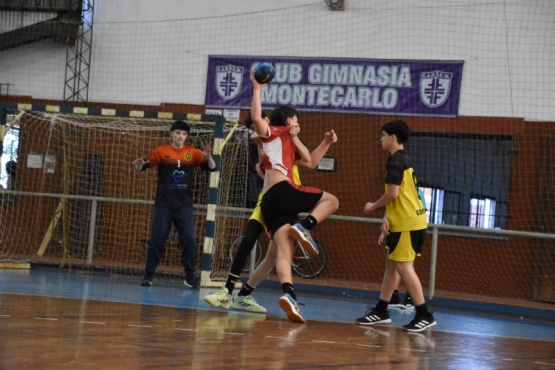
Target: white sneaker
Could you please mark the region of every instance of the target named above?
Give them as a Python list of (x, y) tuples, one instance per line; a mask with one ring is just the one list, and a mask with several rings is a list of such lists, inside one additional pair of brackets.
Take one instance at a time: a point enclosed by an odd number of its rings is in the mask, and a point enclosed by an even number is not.
[(221, 290), (214, 293), (208, 295), (204, 297), (204, 300), (208, 303), (216, 307), (222, 307), (226, 309), (228, 309), (230, 306), (231, 301), (232, 297), (227, 288), (223, 286)]
[(245, 296), (234, 295), (232, 298), (231, 307), (237, 309), (260, 313), (266, 313), (266, 309), (262, 306), (257, 303), (253, 297), (249, 295)]

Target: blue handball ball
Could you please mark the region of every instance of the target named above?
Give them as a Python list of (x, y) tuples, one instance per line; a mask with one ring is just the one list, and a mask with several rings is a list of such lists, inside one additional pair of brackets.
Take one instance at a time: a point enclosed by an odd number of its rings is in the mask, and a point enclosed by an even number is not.
[(274, 67), (271, 63), (267, 62), (261, 62), (256, 66), (254, 77), (257, 82), (261, 84), (265, 84), (271, 82), (274, 77), (276, 72)]

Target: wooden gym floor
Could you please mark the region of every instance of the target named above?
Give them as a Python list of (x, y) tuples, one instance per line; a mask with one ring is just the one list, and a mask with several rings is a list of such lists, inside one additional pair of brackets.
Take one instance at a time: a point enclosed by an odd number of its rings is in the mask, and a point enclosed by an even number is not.
[(176, 281), (155, 281), (151, 288), (139, 287), (140, 278), (134, 278), (51, 270), (4, 270), (0, 271), (0, 369), (321, 369), (555, 369), (555, 316), (540, 320), (464, 311), (457, 311), (434, 307), (437, 327), (420, 333), (406, 333), (399, 328), (411, 320), (414, 313), (410, 311), (391, 309), (392, 324), (362, 328), (352, 323), (354, 319), (363, 315), (369, 302), (347, 298), (343, 295), (331, 296), (304, 294), (298, 290), (304, 316), (309, 320), (306, 325), (289, 322), (277, 304), (281, 292), (270, 289), (258, 289), (253, 296), (269, 310), (266, 315), (216, 308), (205, 303), (202, 298), (216, 289), (188, 290)]

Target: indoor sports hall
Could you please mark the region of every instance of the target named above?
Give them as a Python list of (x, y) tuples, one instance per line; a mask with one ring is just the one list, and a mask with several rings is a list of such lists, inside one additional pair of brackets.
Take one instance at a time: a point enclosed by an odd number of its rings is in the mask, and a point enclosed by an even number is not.
[[(0, 368), (75, 369), (94, 367), (109, 369), (370, 369), (555, 369), (555, 179), (553, 169), (555, 122), (555, 74), (553, 70), (555, 4), (549, 0), (450, 0), (442, 1), (292, 0), (166, 1), (21, 0), (0, 2), (0, 201)], [(262, 109), (269, 113), (282, 104), (297, 108), (301, 142), (310, 150), (316, 149), (331, 129), (338, 135), (315, 169), (300, 168), (301, 184), (323, 189), (339, 199), (338, 211), (312, 229), (321, 253), (314, 257), (295, 244), (290, 268), (305, 325), (290, 321), (277, 303), (283, 291), (275, 270), (252, 293), (257, 302), (268, 310), (266, 314), (210, 306), (203, 297), (222, 289), (263, 183), (256, 171), (258, 149), (244, 124), (254, 95), (250, 72), (262, 61), (274, 66), (275, 77), (261, 89)], [(401, 328), (415, 318), (413, 309), (389, 308), (392, 323), (365, 326), (354, 323), (378, 302), (386, 261), (386, 250), (378, 244), (384, 208), (365, 214), (364, 206), (382, 195), (388, 154), (381, 148), (382, 125), (393, 120), (405, 120), (412, 131), (405, 148), (414, 167), (418, 190), (423, 194), (428, 228), (423, 250), (414, 265), (437, 326), (415, 333)], [(194, 268), (199, 288), (184, 286), (184, 259), (176, 226), (169, 229), (164, 253), (149, 286), (141, 286), (154, 229), (153, 214), (159, 171), (137, 171), (133, 162), (172, 140), (170, 128), (177, 120), (189, 125), (186, 145), (201, 149), (210, 143), (216, 170), (191, 172), (195, 243)], [(267, 251), (269, 239), (262, 233), (240, 276), (244, 284)], [(171, 175), (176, 182), (190, 175), (177, 171)]]

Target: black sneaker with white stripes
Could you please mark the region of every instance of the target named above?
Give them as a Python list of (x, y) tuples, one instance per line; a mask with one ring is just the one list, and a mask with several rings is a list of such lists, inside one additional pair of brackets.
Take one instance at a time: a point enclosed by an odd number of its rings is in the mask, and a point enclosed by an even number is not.
[(369, 306), (365, 316), (356, 319), (355, 322), (360, 325), (368, 325), (381, 324), (390, 323), (391, 319), (388, 311), (382, 312), (384, 313), (380, 313), (373, 307)]
[(427, 315), (417, 316), (408, 324), (403, 326), (403, 330), (411, 332), (420, 332), (429, 328), (436, 326), (436, 321), (431, 311)]

